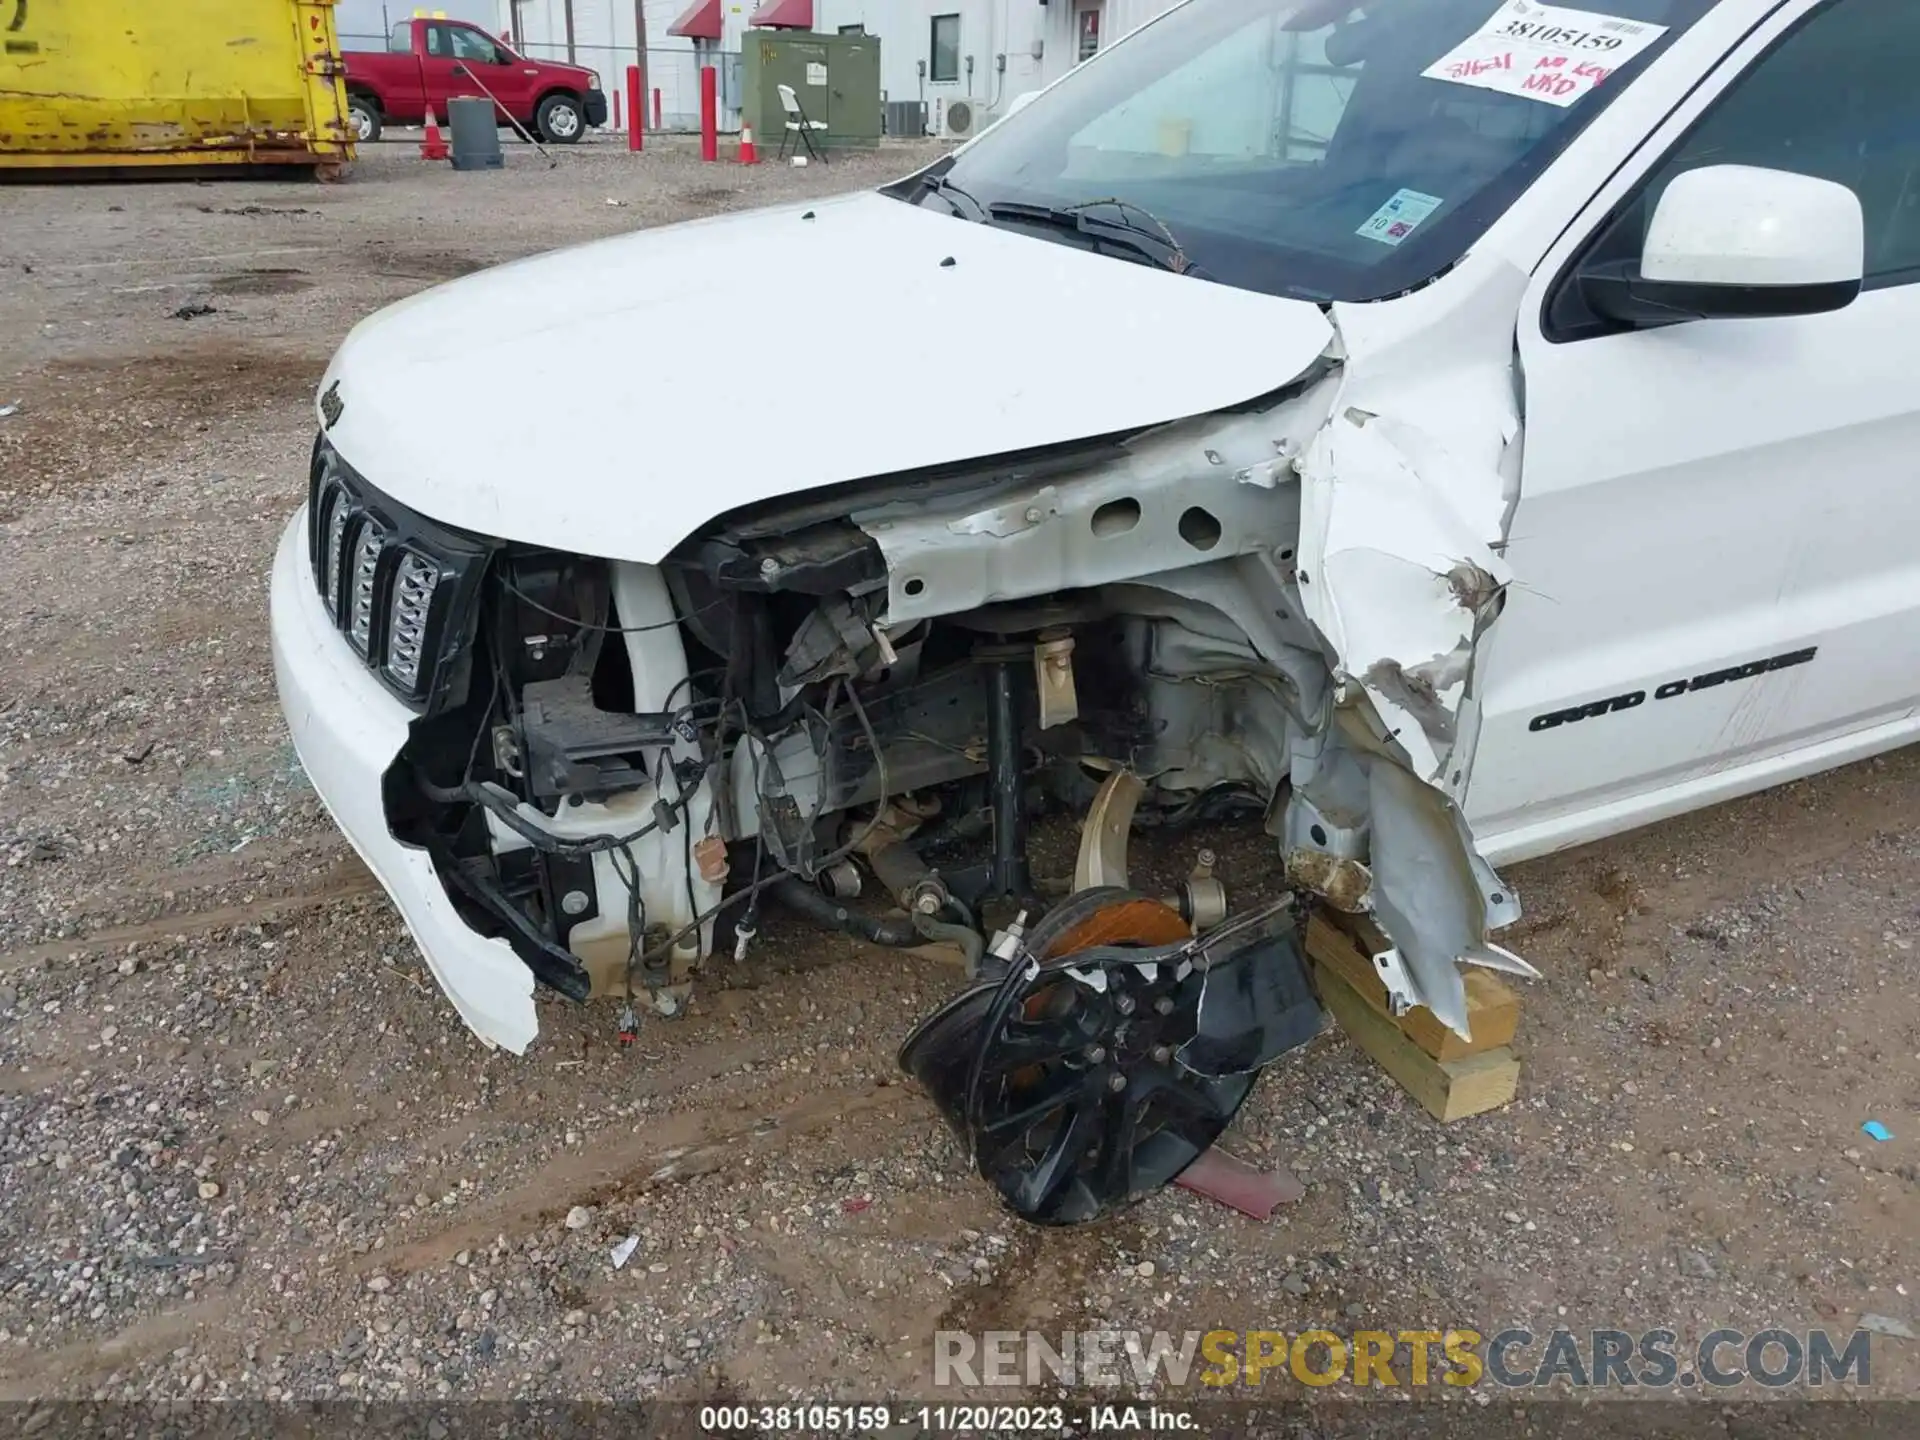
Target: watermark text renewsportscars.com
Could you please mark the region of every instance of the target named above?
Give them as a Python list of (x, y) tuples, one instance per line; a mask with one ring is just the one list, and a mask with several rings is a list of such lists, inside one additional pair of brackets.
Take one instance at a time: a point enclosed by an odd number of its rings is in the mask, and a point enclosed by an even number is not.
[(1131, 1330), (935, 1332), (933, 1380), (936, 1387), (1037, 1386), (1240, 1389), (1276, 1385), (1406, 1388), (1491, 1386), (1512, 1391), (1565, 1386), (1581, 1389), (1770, 1389), (1872, 1384), (1871, 1336), (1866, 1332), (1717, 1329), (1688, 1345), (1673, 1330), (1555, 1329), (1538, 1333), (1517, 1327), (1488, 1333), (1464, 1327), (1441, 1330), (1357, 1330), (1346, 1337), (1324, 1329), (1172, 1332)]

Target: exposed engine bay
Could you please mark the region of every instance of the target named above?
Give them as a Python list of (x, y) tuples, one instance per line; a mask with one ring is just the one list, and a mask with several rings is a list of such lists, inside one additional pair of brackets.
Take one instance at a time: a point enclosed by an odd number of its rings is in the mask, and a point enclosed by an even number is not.
[[(1397, 1007), (1421, 1004), (1465, 1034), (1458, 960), (1533, 973), (1486, 938), (1519, 908), (1476, 851), (1455, 800), (1470, 754), (1453, 743), (1475, 635), (1498, 610), (1496, 577), (1467, 561), (1421, 576), (1442, 598), (1446, 626), (1430, 660), (1355, 667), (1329, 640), (1364, 644), (1367, 615), (1316, 593), (1300, 546), (1339, 531), (1312, 482), (1334, 451), (1387, 444), (1370, 415), (1337, 412), (1338, 366), (1330, 362), (1242, 410), (991, 463), (812, 491), (724, 516), (682, 541), (658, 567), (453, 535), (440, 540), (445, 592), (420, 603), (419, 718), (384, 784), (391, 833), (426, 851), (468, 925), (507, 941), (539, 981), (573, 998), (619, 996), (622, 1033), (684, 1012), (704, 967), (747, 956), (772, 905), (885, 946), (954, 945), (966, 961), (967, 987), (912, 1032), (900, 1060), (925, 1084), (1010, 1207), (1043, 1223), (1084, 1221), (1170, 1180), (1223, 1131), (1261, 1068), (1320, 1029), (1298, 936), (1307, 905), (1369, 913), (1392, 943), (1374, 961)], [(1294, 898), (1238, 911), (1205, 860), (1176, 894), (1146, 895), (1129, 883), (1126, 840), (1136, 827), (1180, 827), (1236, 815), (1259, 816)], [(322, 444), (315, 450), (314, 566), (348, 618), (356, 614), (353, 538), (329, 485), (396, 534), (411, 531)], [(1035, 875), (1026, 850), (1029, 826), (1051, 812), (1082, 822), (1073, 877)]]

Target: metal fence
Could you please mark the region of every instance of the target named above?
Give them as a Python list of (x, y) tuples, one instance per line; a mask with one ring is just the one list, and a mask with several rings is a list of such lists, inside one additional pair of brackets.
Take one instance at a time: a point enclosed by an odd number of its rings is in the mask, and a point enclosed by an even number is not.
[[(704, 62), (715, 65), (719, 103), (718, 129), (736, 133), (740, 126), (741, 84), (741, 57), (739, 51), (711, 52), (699, 57), (689, 48), (647, 48), (643, 100), (647, 128), (676, 132), (697, 132), (700, 126), (699, 69)], [(515, 48), (527, 58), (578, 65), (598, 72), (611, 104), (618, 95), (624, 127), (627, 68), (637, 63), (634, 49), (578, 44), (571, 49), (563, 43), (527, 41)], [(339, 37), (343, 50), (387, 50), (387, 36), (343, 32)], [(657, 124), (653, 113), (655, 91), (660, 99)]]

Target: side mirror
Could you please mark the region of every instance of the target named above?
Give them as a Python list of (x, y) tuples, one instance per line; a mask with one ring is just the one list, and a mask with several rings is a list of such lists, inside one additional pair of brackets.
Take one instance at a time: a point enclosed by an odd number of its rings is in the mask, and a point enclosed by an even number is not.
[(1579, 274), (1582, 296), (1597, 314), (1642, 329), (1700, 319), (1785, 317), (1832, 312), (1847, 307), (1861, 290), (1864, 266), (1864, 223), (1859, 198), (1847, 186), (1786, 171), (1737, 165), (1716, 165), (1685, 172), (1669, 183), (1654, 212), (1639, 260), (1606, 264)]

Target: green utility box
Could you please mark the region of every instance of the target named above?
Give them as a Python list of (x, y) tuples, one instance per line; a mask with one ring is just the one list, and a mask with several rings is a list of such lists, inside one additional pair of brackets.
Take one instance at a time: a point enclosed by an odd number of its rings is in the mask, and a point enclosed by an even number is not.
[[(816, 147), (878, 146), (882, 133), (879, 37), (861, 34), (840, 35), (800, 31), (749, 30), (743, 38), (742, 119), (753, 127), (757, 147), (765, 156), (777, 151), (786, 135), (787, 116), (777, 87), (783, 83), (791, 87), (809, 122), (824, 122), (827, 128), (811, 131)], [(788, 151), (805, 150), (796, 134), (788, 142)]]

